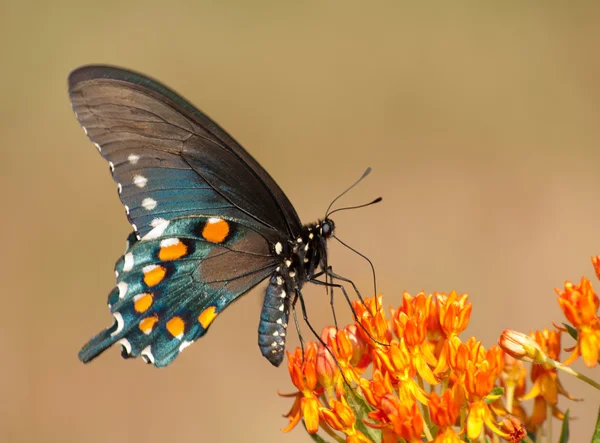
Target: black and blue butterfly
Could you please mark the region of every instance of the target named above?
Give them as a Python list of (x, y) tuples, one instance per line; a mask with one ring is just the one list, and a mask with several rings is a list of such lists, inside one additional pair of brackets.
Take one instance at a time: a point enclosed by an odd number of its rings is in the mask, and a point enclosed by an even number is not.
[(79, 358), (87, 363), (115, 343), (121, 343), (123, 357), (141, 357), (158, 367), (167, 366), (185, 348), (205, 334), (213, 320), (232, 302), (264, 280), (269, 279), (259, 324), (259, 346), (263, 355), (275, 366), (281, 365), (284, 353), (289, 315), (306, 281), (327, 285), (316, 278), (327, 273), (327, 241), (333, 234), (335, 225), (328, 216), (312, 224), (303, 225), (291, 203), (278, 185), (250, 154), (214, 122), (177, 94), (154, 80), (133, 72), (109, 66), (86, 66), (71, 72), (68, 82), (70, 98), (77, 117), (85, 132), (108, 163), (133, 230), (128, 239), (127, 250), (115, 266), (117, 282), (107, 300), (115, 321), (113, 325), (90, 340), (80, 351)]

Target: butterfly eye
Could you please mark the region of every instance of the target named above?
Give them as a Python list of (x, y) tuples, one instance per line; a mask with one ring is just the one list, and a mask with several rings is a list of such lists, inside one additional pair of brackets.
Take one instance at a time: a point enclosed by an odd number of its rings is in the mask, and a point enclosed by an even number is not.
[(332, 233), (334, 228), (333, 222), (331, 220), (327, 220), (323, 222), (322, 227), (322, 233), (325, 237), (329, 237)]

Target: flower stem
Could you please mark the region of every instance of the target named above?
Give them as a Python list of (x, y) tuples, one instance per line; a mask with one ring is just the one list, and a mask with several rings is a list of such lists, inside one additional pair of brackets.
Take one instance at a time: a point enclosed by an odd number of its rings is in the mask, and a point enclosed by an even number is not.
[(506, 398), (506, 408), (508, 412), (512, 414), (513, 410), (513, 406), (515, 389), (515, 384), (513, 383), (507, 383), (506, 386), (505, 390)]
[(586, 376), (578, 372), (567, 366), (563, 366), (560, 362), (553, 361), (554, 363), (554, 367), (576, 377), (577, 378), (587, 383), (596, 389), (600, 390), (600, 384)]

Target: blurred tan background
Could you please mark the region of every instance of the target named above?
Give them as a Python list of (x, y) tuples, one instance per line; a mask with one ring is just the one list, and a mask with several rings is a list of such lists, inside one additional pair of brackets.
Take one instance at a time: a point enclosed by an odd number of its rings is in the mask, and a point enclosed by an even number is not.
[[(309, 441), (302, 430), (281, 434), (291, 402), (276, 393), (294, 391), (285, 367), (276, 369), (260, 356), (256, 336), (262, 293), (259, 289), (241, 299), (216, 321), (209, 333), (168, 368), (159, 371), (137, 360), (124, 361), (114, 348), (86, 367), (77, 360), (78, 349), (88, 338), (112, 322), (104, 301), (114, 282), (113, 263), (121, 254), (129, 228), (107, 167), (72, 115), (65, 85), (69, 70), (86, 63), (107, 63), (135, 69), (163, 81), (210, 115), (246, 147), (282, 186), (306, 223), (322, 216), (328, 202), (371, 165), (374, 173), (342, 202), (357, 205), (382, 194), (384, 202), (368, 209), (342, 213), (335, 218), (340, 237), (369, 256), (375, 264), (386, 305), (398, 305), (402, 291), (469, 291), (474, 307), (469, 333), (492, 345), (503, 328), (528, 329), (551, 327), (551, 320), (562, 321), (554, 291), (566, 279), (578, 281), (582, 275), (594, 276), (589, 257), (600, 253), (599, 163), (600, 159), (600, 10), (591, 3), (535, 6), (514, 2), (418, 6), (395, 2), (306, 2), (296, 5), (273, 2), (77, 2), (4, 2), (0, 3), (0, 149), (2, 197), (0, 253), (2, 306), (0, 329), (0, 442), (154, 442)], [(562, 377), (569, 392), (587, 401), (559, 403), (578, 417), (572, 428), (573, 442), (589, 441), (600, 396), (588, 392), (581, 383)], [(338, 271), (354, 278), (366, 294), (372, 284), (368, 266), (353, 254), (333, 244), (330, 259)], [(320, 328), (332, 322), (323, 290), (308, 286), (305, 291), (313, 323)], [(350, 316), (341, 299), (336, 312), (346, 321)], [(299, 342), (290, 333), (289, 350)]]

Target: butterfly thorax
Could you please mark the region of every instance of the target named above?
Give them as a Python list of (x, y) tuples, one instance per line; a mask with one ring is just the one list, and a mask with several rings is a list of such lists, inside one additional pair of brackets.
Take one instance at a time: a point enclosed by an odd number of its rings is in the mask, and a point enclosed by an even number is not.
[(310, 280), (319, 269), (325, 269), (327, 261), (327, 240), (332, 236), (335, 226), (333, 221), (327, 218), (310, 224), (304, 225), (301, 234), (294, 239), (284, 242), (278, 242), (273, 247), (273, 252), (281, 261), (279, 266), (276, 272), (288, 281), (288, 285), (294, 288), (300, 289), (304, 283)]

